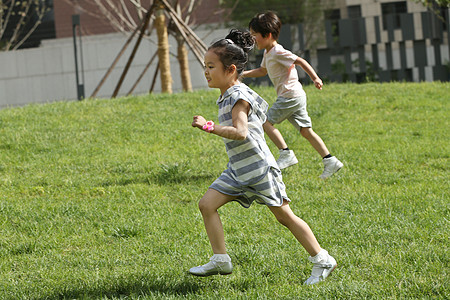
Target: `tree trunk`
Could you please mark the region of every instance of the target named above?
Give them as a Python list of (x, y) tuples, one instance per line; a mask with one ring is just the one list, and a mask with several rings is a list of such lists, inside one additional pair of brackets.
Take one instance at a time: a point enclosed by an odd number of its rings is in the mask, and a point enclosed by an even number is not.
[(178, 37), (177, 39), (178, 45), (178, 59), (180, 67), (180, 73), (183, 89), (183, 91), (187, 92), (191, 92), (192, 91), (192, 87), (190, 74), (188, 56), (188, 51), (182, 37)]
[(168, 35), (166, 26), (165, 21), (164, 9), (158, 9), (155, 13), (155, 19), (154, 24), (157, 32), (158, 40), (158, 52), (160, 72), (161, 84), (162, 92), (172, 94), (172, 80), (170, 68), (169, 51)]

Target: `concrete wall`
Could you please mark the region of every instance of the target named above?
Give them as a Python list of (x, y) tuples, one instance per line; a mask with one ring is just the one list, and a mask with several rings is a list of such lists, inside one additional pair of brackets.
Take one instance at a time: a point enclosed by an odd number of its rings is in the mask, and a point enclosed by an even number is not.
[[(27, 49), (9, 52), (0, 52), (0, 107), (24, 105), (30, 103), (42, 103), (63, 100), (72, 100), (77, 99), (77, 93), (73, 39), (69, 38), (44, 41), (40, 48)], [(122, 33), (82, 37), (85, 95), (89, 97), (100, 81), (125, 43), (127, 39)], [(157, 50), (156, 42), (149, 40), (143, 40), (120, 91), (119, 96), (127, 94), (152, 56)], [(111, 97), (134, 45), (135, 39), (128, 47), (126, 51), (96, 96), (103, 99)], [(208, 88), (203, 75), (203, 68), (191, 52), (189, 58), (193, 89), (199, 89)], [(174, 92), (181, 91), (182, 87), (176, 57), (176, 40), (170, 39), (171, 65)], [(156, 65), (156, 59), (133, 93), (134, 94), (145, 94), (149, 91)], [(214, 40), (224, 37), (229, 29), (216, 30), (212, 33), (205, 29), (196, 33), (208, 45)], [(154, 93), (160, 92), (159, 75), (155, 86)], [(79, 55), (81, 50), (77, 44)], [(155, 34), (151, 39), (157, 39)]]

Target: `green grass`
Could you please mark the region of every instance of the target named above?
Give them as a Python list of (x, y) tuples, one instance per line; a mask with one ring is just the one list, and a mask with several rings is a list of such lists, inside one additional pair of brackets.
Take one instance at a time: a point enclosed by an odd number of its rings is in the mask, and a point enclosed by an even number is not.
[[(155, 95), (106, 100), (55, 103), (0, 110), (0, 299), (311, 299), (338, 298), (449, 299), (449, 115), (450, 83), (374, 83), (369, 84), (329, 84), (319, 91), (307, 86), (308, 108), (315, 130), (345, 166), (338, 174), (326, 181), (317, 179), (322, 171), (321, 158), (287, 121), (278, 126), (289, 145), (297, 153), (299, 164), (283, 172), (293, 211), (310, 224), (321, 244), (338, 260), (338, 267), (327, 281), (316, 286), (301, 285), (311, 272), (306, 252), (286, 229), (280, 225), (265, 207), (258, 205), (245, 209), (235, 202), (220, 209), (225, 231), (227, 247), (235, 265), (233, 275), (198, 278), (186, 274), (189, 267), (207, 262), (211, 252), (197, 203), (210, 184), (226, 166), (227, 158), (221, 138), (190, 127), (193, 114), (200, 114), (217, 121), (216, 90), (174, 95)], [(271, 104), (275, 97), (273, 88), (256, 88)], [(276, 153), (273, 143), (269, 142), (271, 149)]]

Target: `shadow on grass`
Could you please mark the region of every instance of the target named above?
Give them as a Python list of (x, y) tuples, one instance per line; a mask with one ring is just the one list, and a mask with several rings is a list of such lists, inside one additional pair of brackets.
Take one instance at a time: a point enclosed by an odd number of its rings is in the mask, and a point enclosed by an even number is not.
[(71, 289), (69, 288), (64, 291), (59, 292), (57, 291), (50, 295), (43, 295), (39, 299), (75, 299), (124, 298), (132, 296), (150, 296), (154, 297), (181, 296), (192, 295), (202, 288), (197, 282), (190, 280), (188, 276), (174, 282), (171, 279), (171, 275), (167, 273), (167, 277), (159, 275), (160, 276), (139, 278), (133, 282), (129, 282), (125, 279), (121, 282), (117, 283), (113, 282), (101, 286), (89, 288), (89, 287), (78, 289)]
[(160, 168), (154, 171), (149, 174), (141, 173), (130, 174), (124, 173), (125, 176), (103, 182), (102, 187), (118, 185), (123, 186), (133, 184), (147, 184), (170, 185), (180, 183), (189, 183), (211, 181), (217, 178), (217, 175), (203, 173), (199, 175), (190, 169), (188, 163), (177, 163), (169, 165), (160, 165)]
[(214, 176), (206, 174), (198, 175), (198, 173), (190, 169), (190, 164), (185, 162), (185, 163), (166, 165), (165, 164), (161, 165), (159, 170), (153, 173), (151, 177), (152, 182), (162, 185), (178, 183), (194, 182), (199, 181), (203, 181), (212, 178)]

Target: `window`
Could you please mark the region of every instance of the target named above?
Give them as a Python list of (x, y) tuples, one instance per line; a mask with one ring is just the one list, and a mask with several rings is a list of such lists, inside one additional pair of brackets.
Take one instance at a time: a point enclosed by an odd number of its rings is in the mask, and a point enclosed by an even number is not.
[(361, 10), (361, 6), (359, 5), (352, 5), (354, 6), (349, 6), (347, 7), (348, 17), (350, 19), (360, 18), (362, 17)]
[(384, 30), (387, 30), (387, 20), (388, 16), (392, 15), (394, 18), (393, 25), (394, 29), (399, 29), (400, 27), (400, 14), (407, 13), (407, 5), (406, 1), (401, 1), (399, 2), (383, 3), (382, 6), (382, 10), (383, 26)]
[(445, 7), (440, 7), (439, 12), (439, 18), (442, 24), (442, 27), (443, 31), (447, 31), (447, 25), (449, 21), (448, 18), (448, 14), (445, 12), (449, 9)]
[(326, 10), (325, 13), (325, 19), (330, 21), (331, 22), (332, 30), (332, 37), (334, 37), (334, 38), (339, 36), (339, 21), (341, 16), (340, 15), (340, 11), (339, 9), (336, 9), (332, 10)]

